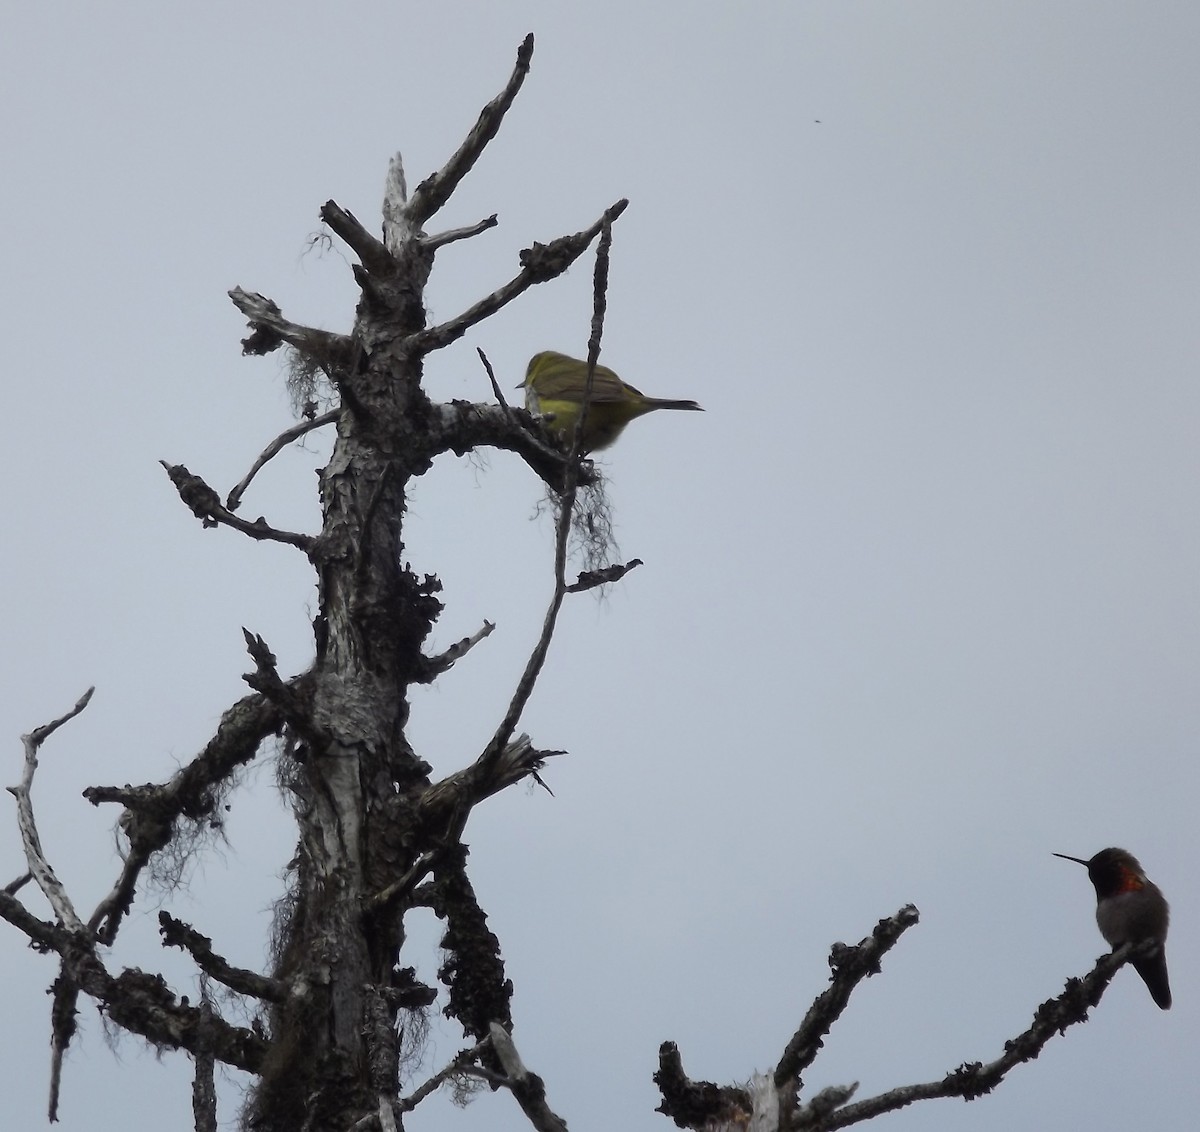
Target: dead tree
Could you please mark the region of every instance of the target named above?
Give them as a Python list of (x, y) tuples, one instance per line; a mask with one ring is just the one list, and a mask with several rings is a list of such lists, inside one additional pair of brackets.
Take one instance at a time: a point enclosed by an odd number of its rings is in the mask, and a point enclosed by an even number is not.
[[(506, 404), (493, 378), (498, 404), (432, 401), (422, 387), (423, 360), (537, 284), (553, 280), (595, 243), (596, 287), (589, 360), (599, 357), (611, 228), (627, 203), (620, 200), (582, 231), (527, 248), (511, 280), (450, 320), (429, 327), (422, 295), (438, 249), (495, 226), (494, 215), (466, 228), (428, 234), (426, 228), (496, 134), (530, 67), (531, 36), (521, 46), (512, 76), (447, 163), (409, 194), (398, 156), (387, 176), (381, 239), (331, 200), (319, 212), (324, 223), (353, 252), (360, 296), (351, 333), (328, 333), (290, 322), (273, 301), (237, 287), (229, 294), (250, 325), (245, 354), (291, 350), (294, 370), (327, 384), (332, 408), (291, 427), (270, 444), (226, 499), (185, 466), (163, 464), (180, 495), (202, 524), (290, 545), (309, 559), (319, 580), (313, 663), (299, 676), (281, 675), (267, 641), (247, 630), (249, 694), (228, 708), (208, 745), (165, 782), (140, 786), (95, 786), (84, 792), (91, 804), (118, 803), (124, 852), (117, 878), (90, 914), (78, 912), (40, 844), (30, 792), (40, 748), (53, 732), (87, 706), (90, 691), (66, 715), (25, 735), (24, 774), (13, 792), (28, 870), (0, 891), (0, 915), (59, 963), (52, 989), (51, 1120), (55, 1119), (62, 1055), (72, 1038), (80, 995), (93, 1000), (111, 1024), (194, 1059), (196, 1128), (215, 1128), (214, 1065), (234, 1066), (257, 1078), (243, 1121), (260, 1132), (392, 1130), (444, 1081), (474, 1078), (510, 1092), (537, 1130), (563, 1129), (540, 1078), (523, 1066), (512, 1039), (511, 994), (499, 946), (468, 880), (463, 830), (475, 804), (540, 772), (555, 751), (541, 750), (517, 730), (567, 594), (614, 582), (636, 563), (599, 563), (568, 581), (568, 550), (577, 492), (598, 480), (576, 441), (564, 448), (523, 409)], [(540, 638), (489, 741), (465, 767), (439, 780), (406, 738), (410, 686), (432, 682), (489, 634), (490, 623), (438, 656), (423, 647), (442, 608), (437, 577), (417, 575), (400, 559), (410, 485), (444, 452), (464, 454), (486, 445), (515, 452), (548, 485), (556, 501), (555, 586)], [(220, 984), (249, 1004), (250, 1026), (227, 1021), (207, 994), (192, 1002), (153, 972), (110, 969), (108, 956), (151, 860), (214, 818), (236, 771), (275, 745), (293, 805), (298, 843), (274, 968), (268, 975), (233, 967), (218, 943), (165, 912), (160, 915), (162, 943), (188, 952), (206, 984)], [(770, 1072), (741, 1087), (690, 1081), (673, 1044), (663, 1044), (657, 1074), (663, 1112), (683, 1128), (833, 1129), (933, 1095), (971, 1098), (990, 1090), (1014, 1064), (1035, 1056), (1052, 1033), (1084, 1018), (1130, 950), (1104, 958), (1090, 975), (1038, 1009), (1033, 1025), (992, 1062), (962, 1065), (942, 1079), (851, 1104), (853, 1086), (804, 1098), (803, 1077), (857, 982), (878, 970), (882, 956), (918, 917), (906, 907), (856, 947), (834, 946), (831, 979)], [(297, 534), (237, 515), (238, 504), (257, 470), (297, 436), (318, 427), (336, 427), (333, 455), (320, 474), (321, 530)], [(439, 999), (466, 1036), (462, 1051), (441, 1071), (406, 1096), (400, 1091), (400, 1031)], [(406, 912), (429, 907), (445, 922), (440, 993), (403, 964)], [(31, 879), (49, 901), (54, 920), (34, 916), (18, 894)]]

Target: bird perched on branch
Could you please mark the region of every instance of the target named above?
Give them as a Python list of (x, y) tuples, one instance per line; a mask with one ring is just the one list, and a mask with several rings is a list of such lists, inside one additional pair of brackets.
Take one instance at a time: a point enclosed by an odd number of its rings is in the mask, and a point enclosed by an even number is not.
[[(570, 446), (582, 410), (587, 384), (588, 364), (552, 350), (535, 354), (528, 364), (525, 379), (520, 386), (525, 389), (526, 407), (530, 412), (541, 417), (544, 425), (566, 446)], [(650, 397), (624, 382), (610, 368), (596, 365), (586, 418), (580, 440), (580, 453), (596, 451), (612, 444), (630, 421), (646, 413), (660, 409), (703, 411), (693, 400), (675, 400)]]
[(1087, 860), (1058, 853), (1053, 855), (1085, 865), (1098, 897), (1096, 917), (1101, 933), (1114, 950), (1125, 944), (1155, 940), (1159, 946), (1151, 955), (1134, 958), (1132, 964), (1146, 984), (1156, 1004), (1162, 1009), (1169, 1009), (1172, 1002), (1164, 946), (1169, 920), (1169, 907), (1159, 888), (1147, 878), (1140, 864), (1134, 856), (1121, 848), (1106, 848)]

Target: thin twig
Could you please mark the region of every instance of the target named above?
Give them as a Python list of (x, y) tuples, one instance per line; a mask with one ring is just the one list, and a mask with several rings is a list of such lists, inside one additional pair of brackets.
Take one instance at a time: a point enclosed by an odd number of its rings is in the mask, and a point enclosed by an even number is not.
[(225, 506), (230, 511), (236, 511), (245, 492), (256, 475), (266, 463), (296, 439), (315, 429), (338, 420), (342, 411), (338, 407), (310, 420), (302, 421), (285, 430), (266, 447), (256, 460), (247, 474), (228, 494)]
[[(572, 509), (578, 484), (578, 460), (583, 453), (583, 438), (590, 411), (594, 385), (596, 367), (599, 359), (600, 345), (606, 302), (609, 254), (611, 243), (611, 222), (605, 222), (602, 226), (594, 268), (594, 304), (592, 324), (587, 357), (587, 369), (584, 392), (579, 415), (576, 420), (568, 460), (568, 490)], [(561, 582), (565, 587), (565, 559)]]
[[(554, 589), (545, 615), (541, 632), (520, 679), (504, 717), (478, 762), (485, 771), (498, 760), (518, 723), (546, 659), (561, 605), (567, 590), (566, 568), (572, 513), (578, 488), (580, 431), (577, 427), (566, 466), (564, 486), (559, 498), (559, 512), (555, 531)], [(589, 382), (594, 375), (595, 361), (599, 354), (606, 304), (607, 267), (611, 242), (611, 220), (601, 221), (601, 237), (597, 247), (594, 280), (594, 306), (589, 348)]]
[(477, 348), (477, 352), (484, 366), (495, 396), (498, 402), (511, 417), (511, 411), (502, 391), (497, 381), (492, 367), (488, 358), (482, 348)]
[(424, 242), (425, 248), (432, 251), (454, 242), (472, 237), (497, 226), (498, 221), (497, 214), (493, 214), (471, 226), (448, 230), (426, 238)]
[(464, 1072), (467, 1066), (474, 1064), (489, 1044), (490, 1039), (485, 1038), (474, 1046), (459, 1052), (448, 1064), (413, 1091), (408, 1097), (401, 1098), (397, 1105), (402, 1113), (412, 1111), (427, 1097), (437, 1090), (445, 1081)]

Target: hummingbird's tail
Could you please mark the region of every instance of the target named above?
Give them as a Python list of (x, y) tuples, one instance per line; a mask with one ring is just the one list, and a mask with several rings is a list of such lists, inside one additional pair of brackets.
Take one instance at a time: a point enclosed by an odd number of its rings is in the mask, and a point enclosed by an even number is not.
[(1173, 1003), (1170, 989), (1164, 949), (1161, 945), (1151, 956), (1133, 958), (1132, 964), (1147, 986), (1155, 1003), (1163, 1010), (1169, 1009)]

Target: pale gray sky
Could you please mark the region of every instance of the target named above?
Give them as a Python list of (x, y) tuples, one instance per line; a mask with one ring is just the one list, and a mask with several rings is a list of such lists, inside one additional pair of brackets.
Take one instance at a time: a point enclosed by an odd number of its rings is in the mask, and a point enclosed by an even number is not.
[[(19, 776), (19, 736), (99, 686), (91, 708), (46, 746), (35, 794), (45, 847), (81, 906), (91, 909), (116, 876), (112, 820), (78, 797), (85, 784), (160, 780), (198, 749), (244, 686), (243, 624), (266, 637), (288, 673), (311, 658), (312, 575), (297, 552), (198, 527), (155, 461), (181, 462), (226, 491), (290, 417), (278, 361), (240, 358), (244, 324), (224, 295), (235, 284), (270, 295), (292, 319), (348, 330), (356, 293), (344, 252), (305, 251), (329, 197), (374, 226), (389, 154), (403, 150), (412, 183), (442, 162), (507, 76), (522, 35), (538, 36), (532, 72), (501, 133), (442, 219), (447, 227), (499, 212), (499, 229), (441, 252), (429, 296), (434, 318), (447, 318), (512, 274), (520, 247), (584, 227), (619, 196), (632, 201), (616, 228), (604, 360), (648, 393), (697, 398), (708, 412), (638, 421), (606, 458), (622, 551), (646, 560), (605, 602), (573, 600), (525, 723), (538, 745), (571, 750), (548, 774), (557, 797), (517, 790), (480, 808), (468, 830), (474, 879), (514, 977), (518, 1045), (573, 1128), (667, 1129), (651, 1079), (660, 1040), (677, 1039), (689, 1073), (728, 1083), (772, 1064), (825, 978), (827, 950), (912, 900), (923, 918), (862, 988), (807, 1079), (814, 1087), (860, 1079), (862, 1096), (991, 1057), (1103, 949), (1084, 872), (1049, 855), (1126, 846), (1172, 899), (1173, 1011), (1159, 1013), (1132, 971), (1122, 972), (1096, 1014), (979, 1103), (936, 1102), (881, 1119), (878, 1130), (1195, 1128), (1200, 981), (1196, 968), (1200, 597), (1198, 302), (1200, 295), (1200, 10), (1190, 3), (1026, 2), (569, 3), (46, 5), (11, 8), (0, 43), (6, 235), (1, 291), (12, 481), (3, 501), (6, 783)], [(539, 485), (514, 457), (494, 453), (484, 466), (444, 459), (416, 488), (406, 555), (445, 582), (442, 646), (495, 619), (496, 634), (415, 702), (413, 740), (441, 773), (475, 757), (510, 695), (550, 591), (551, 527), (531, 517)], [(233, 800), (227, 848), (197, 868), (191, 893), (161, 901), (238, 964), (257, 966), (290, 834), (266, 767)], [(66, 1068), (60, 1128), (189, 1126), (188, 1063), (123, 1040), (114, 1058), (90, 1004)], [(585, 349), (591, 268), (581, 264), (428, 363), (431, 396), (488, 398), (476, 345), (514, 385), (536, 349)], [(44, 1124), (51, 963), (0, 929), (7, 1127)], [(321, 442), (276, 460), (244, 503), (282, 527), (314, 529)], [(128, 925), (111, 962), (166, 969), (186, 992), (190, 965), (158, 951), (153, 895)], [(525, 1128), (509, 1097), (487, 1094), (461, 1116), (433, 1108), (410, 1128)], [(0, 846), (0, 884), (23, 869), (11, 813)], [(439, 1066), (458, 1048), (453, 1027), (439, 1025), (429, 1056)], [(222, 1091), (222, 1119), (234, 1118), (238, 1079)], [(432, 979), (435, 952), (407, 955)]]

